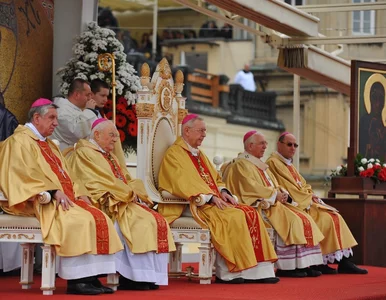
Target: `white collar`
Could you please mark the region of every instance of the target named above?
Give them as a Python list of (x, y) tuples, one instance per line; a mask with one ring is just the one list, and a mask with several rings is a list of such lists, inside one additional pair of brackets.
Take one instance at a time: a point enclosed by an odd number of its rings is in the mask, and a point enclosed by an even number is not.
[(41, 141), (46, 141), (47, 139), (46, 137), (42, 136), (35, 126), (31, 123), (29, 122), (24, 125), (29, 128), (38, 138)]
[(280, 157), (281, 157), (285, 164), (287, 164), (289, 166), (293, 165), (292, 164), (292, 159), (288, 159), (283, 156), (277, 151), (275, 153)]
[(97, 147), (99, 151), (103, 152), (101, 153), (106, 153), (106, 151), (102, 149), (99, 145), (95, 140), (90, 138), (89, 141), (91, 143)]
[(237, 158), (240, 159), (245, 159), (249, 161), (259, 168), (260, 169), (264, 171), (265, 171), (268, 169), (268, 165), (266, 164), (260, 159), (254, 156), (246, 151), (243, 151), (245, 152), (239, 154)]
[(193, 156), (198, 156), (200, 152), (200, 150), (196, 148), (194, 148), (191, 146), (190, 145), (184, 138), (182, 138), (188, 147), (189, 150)]

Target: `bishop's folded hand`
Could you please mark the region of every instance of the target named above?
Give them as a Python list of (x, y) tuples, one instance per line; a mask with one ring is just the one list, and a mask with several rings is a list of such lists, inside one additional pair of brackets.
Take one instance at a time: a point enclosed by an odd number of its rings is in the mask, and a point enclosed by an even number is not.
[(215, 204), (218, 208), (223, 209), (226, 207), (228, 207), (233, 206), (229, 203), (228, 203), (220, 198), (216, 196), (213, 196), (210, 201), (210, 203), (211, 203)]
[(223, 191), (221, 193), (222, 199), (223, 201), (228, 202), (235, 206), (238, 204), (235, 198), (228, 194), (227, 192)]

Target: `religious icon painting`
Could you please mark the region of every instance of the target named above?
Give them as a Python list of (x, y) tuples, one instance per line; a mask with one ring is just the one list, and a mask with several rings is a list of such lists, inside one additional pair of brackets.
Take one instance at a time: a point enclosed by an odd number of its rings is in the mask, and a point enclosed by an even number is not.
[(386, 85), (386, 65), (378, 63), (373, 63), (361, 61), (352, 61), (351, 72), (351, 87), (350, 138), (351, 142), (350, 147), (351, 155), (355, 156), (358, 153), (367, 158), (377, 158), (382, 161), (386, 161), (386, 101), (385, 97)]

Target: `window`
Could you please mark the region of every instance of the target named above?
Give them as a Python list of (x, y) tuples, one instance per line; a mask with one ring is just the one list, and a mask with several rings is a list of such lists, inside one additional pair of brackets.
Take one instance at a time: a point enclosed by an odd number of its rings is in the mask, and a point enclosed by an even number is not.
[(295, 6), (296, 4), (296, 6), (299, 5), (304, 5), (303, 0), (285, 0), (285, 3)]
[[(368, 10), (366, 11), (353, 11), (352, 16), (352, 30), (353, 34), (367, 35), (371, 35), (375, 34), (375, 12), (374, 10), (370, 11)], [(374, 2), (374, 0), (353, 0), (353, 3), (359, 3)]]

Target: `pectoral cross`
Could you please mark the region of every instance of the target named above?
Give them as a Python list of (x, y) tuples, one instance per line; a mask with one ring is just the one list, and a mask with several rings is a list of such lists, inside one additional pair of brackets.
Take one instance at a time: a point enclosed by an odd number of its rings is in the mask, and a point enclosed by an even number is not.
[(200, 174), (203, 180), (208, 184), (209, 184), (211, 183), (210, 178), (211, 177), (207, 174), (203, 172), (200, 173), (202, 174)]

